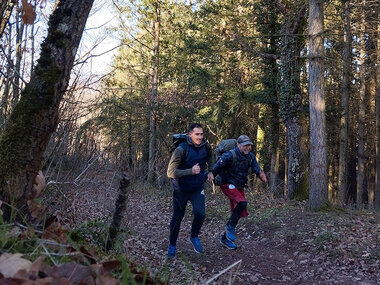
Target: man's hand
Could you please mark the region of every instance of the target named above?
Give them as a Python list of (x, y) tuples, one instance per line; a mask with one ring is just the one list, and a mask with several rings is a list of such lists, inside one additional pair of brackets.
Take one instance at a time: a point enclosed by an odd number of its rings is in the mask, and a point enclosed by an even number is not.
[(192, 174), (199, 174), (201, 169), (200, 168), (199, 163), (195, 164), (192, 168)]
[(208, 179), (206, 179), (210, 182), (212, 182), (214, 180), (214, 176), (212, 172), (208, 172)]
[(259, 177), (261, 180), (262, 181), (266, 183), (267, 183), (267, 179), (265, 173), (262, 171), (260, 171)]

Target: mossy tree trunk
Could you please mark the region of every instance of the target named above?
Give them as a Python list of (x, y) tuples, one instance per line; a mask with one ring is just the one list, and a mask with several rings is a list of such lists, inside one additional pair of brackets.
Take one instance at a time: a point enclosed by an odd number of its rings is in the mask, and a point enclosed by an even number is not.
[(300, 77), (302, 62), (300, 58), (301, 51), (304, 47), (304, 37), (302, 36), (306, 22), (304, 17), (307, 7), (305, 2), (292, 4), (288, 3), (284, 4), (280, 1), (276, 2), (277, 7), (284, 17), (282, 25), (281, 50), (281, 54), (280, 58), (281, 62), (279, 70), (281, 77), (279, 99), (280, 111), (286, 130), (287, 145), (288, 149), (287, 184), (287, 198), (290, 199), (297, 197), (305, 196), (304, 192), (308, 192), (307, 185), (307, 173), (305, 165), (305, 155), (302, 146), (302, 133), (303, 129), (302, 108), (302, 99)]
[[(27, 200), (32, 197), (32, 186), (41, 164), (45, 150), (51, 135), (57, 126), (59, 105), (68, 85), (71, 71), (86, 21), (92, 6), (93, 0), (78, 1), (74, 0), (62, 0), (50, 17), (47, 37), (41, 46), (41, 51), (39, 60), (29, 82), (22, 92), (20, 101), (15, 107), (6, 124), (5, 128), (0, 137), (0, 199), (8, 203), (12, 202), (19, 209), (25, 205)], [(7, 211), (4, 217), (7, 218)]]

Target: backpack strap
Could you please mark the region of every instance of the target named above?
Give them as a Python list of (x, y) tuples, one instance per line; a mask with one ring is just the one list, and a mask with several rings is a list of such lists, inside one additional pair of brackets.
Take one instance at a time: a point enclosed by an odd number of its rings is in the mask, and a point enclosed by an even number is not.
[(183, 153), (181, 157), (181, 163), (183, 163), (186, 159), (188, 155), (189, 151), (189, 146), (187, 142), (183, 142), (179, 144), (178, 147), (181, 147), (183, 149)]
[[(229, 166), (231, 167), (233, 166), (236, 160), (236, 155), (237, 155), (234, 149), (230, 149), (232, 150), (228, 150), (232, 153), (232, 159), (233, 157), (232, 164)], [(249, 153), (248, 158), (247, 157), (246, 162), (248, 159), (249, 163), (249, 167), (251, 167), (252, 162), (252, 158), (251, 153)]]

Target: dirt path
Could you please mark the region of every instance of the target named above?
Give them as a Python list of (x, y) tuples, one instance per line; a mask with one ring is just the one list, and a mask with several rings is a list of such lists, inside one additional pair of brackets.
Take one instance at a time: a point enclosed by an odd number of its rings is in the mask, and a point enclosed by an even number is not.
[(129, 199), (127, 210), (126, 224), (131, 233), (124, 240), (123, 247), (126, 255), (133, 261), (146, 267), (154, 275), (158, 274), (164, 278), (169, 278), (169, 284), (203, 284), (231, 265), (241, 260), (241, 262), (214, 280), (209, 284), (227, 284), (233, 280), (235, 284), (380, 284), (380, 237), (379, 217), (367, 212), (344, 212), (310, 213), (305, 210), (305, 203), (296, 203), (288, 204), (279, 200), (272, 201), (264, 195), (248, 193), (247, 197), (249, 205), (250, 216), (239, 223), (237, 234), (237, 251), (223, 248), (219, 241), (220, 234), (228, 217), (228, 206), (224, 196), (220, 193), (212, 194), (206, 191), (207, 217), (200, 238), (205, 250), (202, 255), (194, 252), (188, 240), (192, 217), (190, 205), (183, 221), (177, 245), (177, 257), (169, 263), (166, 258), (171, 210), (171, 193), (142, 194), (135, 192)]

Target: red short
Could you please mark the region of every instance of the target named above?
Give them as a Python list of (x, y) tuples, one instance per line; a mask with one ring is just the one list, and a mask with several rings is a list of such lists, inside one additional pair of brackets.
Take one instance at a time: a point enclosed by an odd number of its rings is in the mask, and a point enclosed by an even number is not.
[[(229, 184), (224, 184), (220, 186), (220, 187), (223, 193), (229, 198), (230, 206), (231, 213), (232, 213), (238, 202), (242, 202), (246, 201), (244, 189), (239, 189), (234, 186), (235, 185)], [(245, 208), (240, 217), (244, 217), (248, 216), (248, 212)]]

